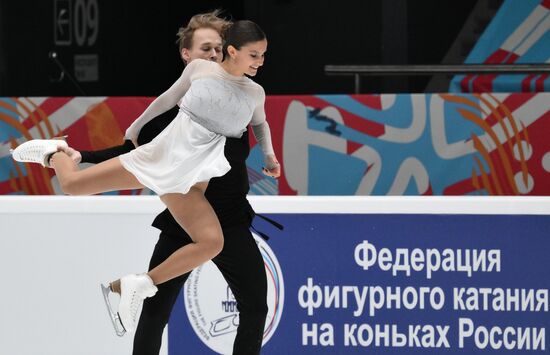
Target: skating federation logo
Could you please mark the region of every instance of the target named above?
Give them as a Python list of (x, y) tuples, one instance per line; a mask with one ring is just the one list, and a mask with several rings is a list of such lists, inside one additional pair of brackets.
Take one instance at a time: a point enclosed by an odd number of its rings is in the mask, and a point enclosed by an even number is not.
[[(193, 271), (186, 283), (184, 289), (185, 308), (190, 322), (196, 334), (210, 349), (221, 354), (231, 353), (239, 321), (239, 317), (235, 298), (219, 270), (212, 262), (208, 262)], [(260, 250), (264, 262), (267, 279), (268, 291), (267, 295), (268, 311), (264, 331), (263, 344), (267, 343), (274, 333), (280, 320), (283, 309), (284, 299), (284, 284), (280, 266), (272, 250), (265, 241), (253, 233), (254, 238)]]

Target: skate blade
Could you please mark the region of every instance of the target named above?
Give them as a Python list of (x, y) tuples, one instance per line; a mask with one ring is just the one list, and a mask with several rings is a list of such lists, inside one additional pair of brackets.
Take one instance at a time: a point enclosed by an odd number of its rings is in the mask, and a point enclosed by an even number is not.
[(109, 299), (109, 294), (113, 291), (111, 291), (109, 286), (104, 286), (106, 285), (101, 284), (101, 288), (102, 292), (108, 312), (110, 318), (114, 328), (117, 336), (122, 337), (126, 332), (126, 331), (122, 323), (118, 314), (114, 312), (111, 306)]

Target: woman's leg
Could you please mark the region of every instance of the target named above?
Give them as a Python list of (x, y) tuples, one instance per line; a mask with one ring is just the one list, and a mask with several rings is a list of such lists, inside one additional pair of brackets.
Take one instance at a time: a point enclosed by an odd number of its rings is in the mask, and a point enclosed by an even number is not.
[[(193, 239), (193, 243), (185, 246), (176, 251), (161, 264), (148, 273), (155, 285), (160, 284), (190, 271), (196, 267), (216, 256), (223, 249), (223, 234), (217, 216), (204, 195), (208, 182), (204, 182), (194, 185), (187, 194), (175, 193), (166, 194), (160, 197), (176, 220)], [(50, 164), (55, 170), (62, 189), (65, 193), (73, 195), (86, 195), (115, 190), (141, 188), (143, 187), (135, 177), (123, 167), (118, 158), (114, 158), (83, 170), (79, 170), (77, 166), (68, 155), (62, 152), (56, 152), (50, 160)]]
[[(184, 283), (187, 279), (190, 273), (186, 273), (158, 286), (158, 291), (155, 296), (144, 300), (143, 307), (136, 329), (133, 344), (133, 355), (144, 355), (159, 354), (162, 342), (162, 336), (165, 328), (169, 320), (171, 312)], [(163, 231), (160, 235), (149, 264), (149, 270), (151, 270), (160, 264), (165, 260), (174, 252), (186, 245), (192, 243), (191, 238), (185, 234), (170, 234)]]
[[(217, 255), (223, 249), (223, 236), (217, 216), (204, 195), (208, 182), (194, 184), (187, 194), (175, 193), (166, 194), (160, 197), (176, 220), (193, 239), (193, 243), (185, 246), (176, 251), (161, 264), (148, 273), (155, 285), (159, 284), (186, 273)], [(56, 171), (62, 190), (66, 193), (73, 195), (85, 195), (114, 190), (139, 188), (143, 187), (135, 177), (123, 167), (118, 158), (114, 158), (83, 170), (79, 170), (77, 166), (68, 155), (62, 152), (56, 152), (50, 160), (50, 164)]]
[(67, 194), (72, 195), (91, 195), (103, 192), (130, 189), (139, 189), (144, 187), (132, 174), (123, 167), (118, 157), (111, 159), (80, 171), (78, 167), (68, 155), (63, 152), (57, 152), (50, 158), (50, 166), (54, 168), (62, 190)]
[(200, 265), (216, 256), (223, 249), (223, 236), (219, 221), (214, 211), (204, 195), (208, 183), (198, 183), (190, 189), (187, 194), (172, 193), (161, 196), (161, 200), (165, 203), (172, 215), (185, 231), (189, 234), (194, 242), (182, 247), (175, 252), (162, 263), (150, 271), (148, 274), (156, 285), (160, 284), (181, 275), (189, 272)]
[(165, 260), (146, 274), (125, 276), (111, 284), (111, 290), (120, 293), (121, 297), (118, 310), (121, 323), (126, 331), (133, 332), (138, 316), (138, 312), (144, 299), (154, 296), (158, 290), (156, 286), (189, 272), (196, 267), (216, 256), (223, 249), (223, 235), (218, 219), (204, 195), (207, 186), (207, 182), (195, 184), (186, 194), (172, 193), (161, 196), (161, 200), (165, 203), (174, 218), (178, 222), (191, 238), (193, 242), (178, 249)]

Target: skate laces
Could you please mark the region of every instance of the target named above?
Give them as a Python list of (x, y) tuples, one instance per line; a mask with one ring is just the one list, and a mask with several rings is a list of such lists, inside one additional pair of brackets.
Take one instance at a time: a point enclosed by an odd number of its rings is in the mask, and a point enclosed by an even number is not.
[(42, 156), (44, 152), (44, 148), (43, 145), (33, 144), (27, 146), (27, 149), (25, 149), (19, 152), (19, 156), (23, 159), (28, 160), (41, 160)]
[(130, 311), (133, 322), (135, 323), (136, 321), (137, 312), (139, 307), (140, 301), (144, 300), (142, 298), (138, 296), (136, 291), (133, 291), (132, 296), (132, 298), (130, 304)]
[(144, 282), (148, 284), (138, 286), (137, 288), (132, 291), (132, 295), (130, 303), (130, 313), (133, 321), (135, 324), (138, 311), (140, 306), (145, 298), (153, 296), (156, 292), (156, 287), (153, 285), (149, 285), (150, 279)]
[(45, 161), (49, 154), (55, 153), (63, 143), (59, 144), (46, 140), (32, 140), (22, 144), (16, 148), (10, 151), (14, 160), (22, 162), (26, 162), (39, 163), (46, 167), (49, 165), (47, 161)]

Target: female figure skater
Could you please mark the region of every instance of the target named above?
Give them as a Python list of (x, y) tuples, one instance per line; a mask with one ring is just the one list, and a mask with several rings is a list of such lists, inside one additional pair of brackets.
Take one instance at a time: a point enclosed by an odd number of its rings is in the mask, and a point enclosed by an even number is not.
[[(211, 179), (204, 196), (212, 206), (220, 222), (224, 239), (223, 249), (212, 261), (220, 271), (230, 288), (236, 300), (239, 320), (233, 345), (233, 355), (251, 355), (260, 353), (268, 309), (267, 302), (267, 281), (264, 263), (261, 253), (250, 231), (250, 227), (254, 212), (247, 199), (249, 188), (246, 160), (250, 152), (248, 130), (239, 138), (226, 138), (225, 155), (231, 166), (231, 171), (223, 176)], [(162, 344), (162, 335), (176, 300), (190, 273), (189, 272), (157, 286), (158, 290), (155, 296), (144, 300), (142, 311), (136, 328), (133, 345), (133, 355), (158, 355)], [(209, 13), (197, 14), (190, 19), (187, 25), (178, 31), (179, 54), (186, 64), (200, 58), (222, 63), (222, 35), (229, 22), (219, 16), (221, 11), (217, 10)], [(161, 231), (149, 263), (148, 271), (157, 266), (178, 249), (193, 242), (189, 236), (166, 209), (155, 218), (152, 225)], [(76, 151), (69, 147), (66, 151), (76, 164), (83, 162), (96, 164), (128, 152), (135, 148), (132, 142), (128, 140), (121, 145), (98, 151)], [(166, 127), (177, 116), (177, 106), (156, 117), (143, 127), (138, 136), (138, 143), (142, 145), (148, 143)], [(114, 321), (115, 329), (119, 335), (124, 331), (116, 321), (117, 315), (110, 309), (110, 316)], [(120, 294), (120, 285), (114, 285), (115, 292)]]
[(140, 130), (149, 120), (173, 107), (183, 97), (178, 115), (171, 124), (149, 143), (121, 156), (80, 171), (70, 157), (62, 151), (68, 148), (64, 140), (32, 140), (17, 147), (12, 153), (15, 160), (25, 162), (33, 162), (54, 168), (64, 192), (71, 195), (88, 195), (107, 191), (148, 187), (158, 194), (180, 226), (191, 236), (194, 242), (180, 248), (159, 265), (145, 274), (124, 276), (120, 280), (121, 298), (118, 312), (125, 331), (133, 331), (137, 317), (137, 311), (145, 298), (153, 296), (157, 290), (156, 286), (188, 272), (194, 268), (217, 255), (223, 248), (223, 236), (218, 219), (204, 195), (209, 179), (226, 174), (231, 168), (223, 153), (226, 137), (239, 137), (250, 123), (265, 156), (267, 168), (273, 176), (279, 177), (280, 169), (272, 148), (269, 127), (265, 119), (264, 105), (265, 95), (263, 88), (245, 76), (254, 76), (263, 63), (267, 45), (266, 34), (252, 21), (238, 21), (228, 29), (225, 44), (223, 48), (224, 59), (222, 63), (196, 59), (187, 66), (180, 77), (168, 90), (158, 97), (126, 131), (126, 137), (135, 143)]

